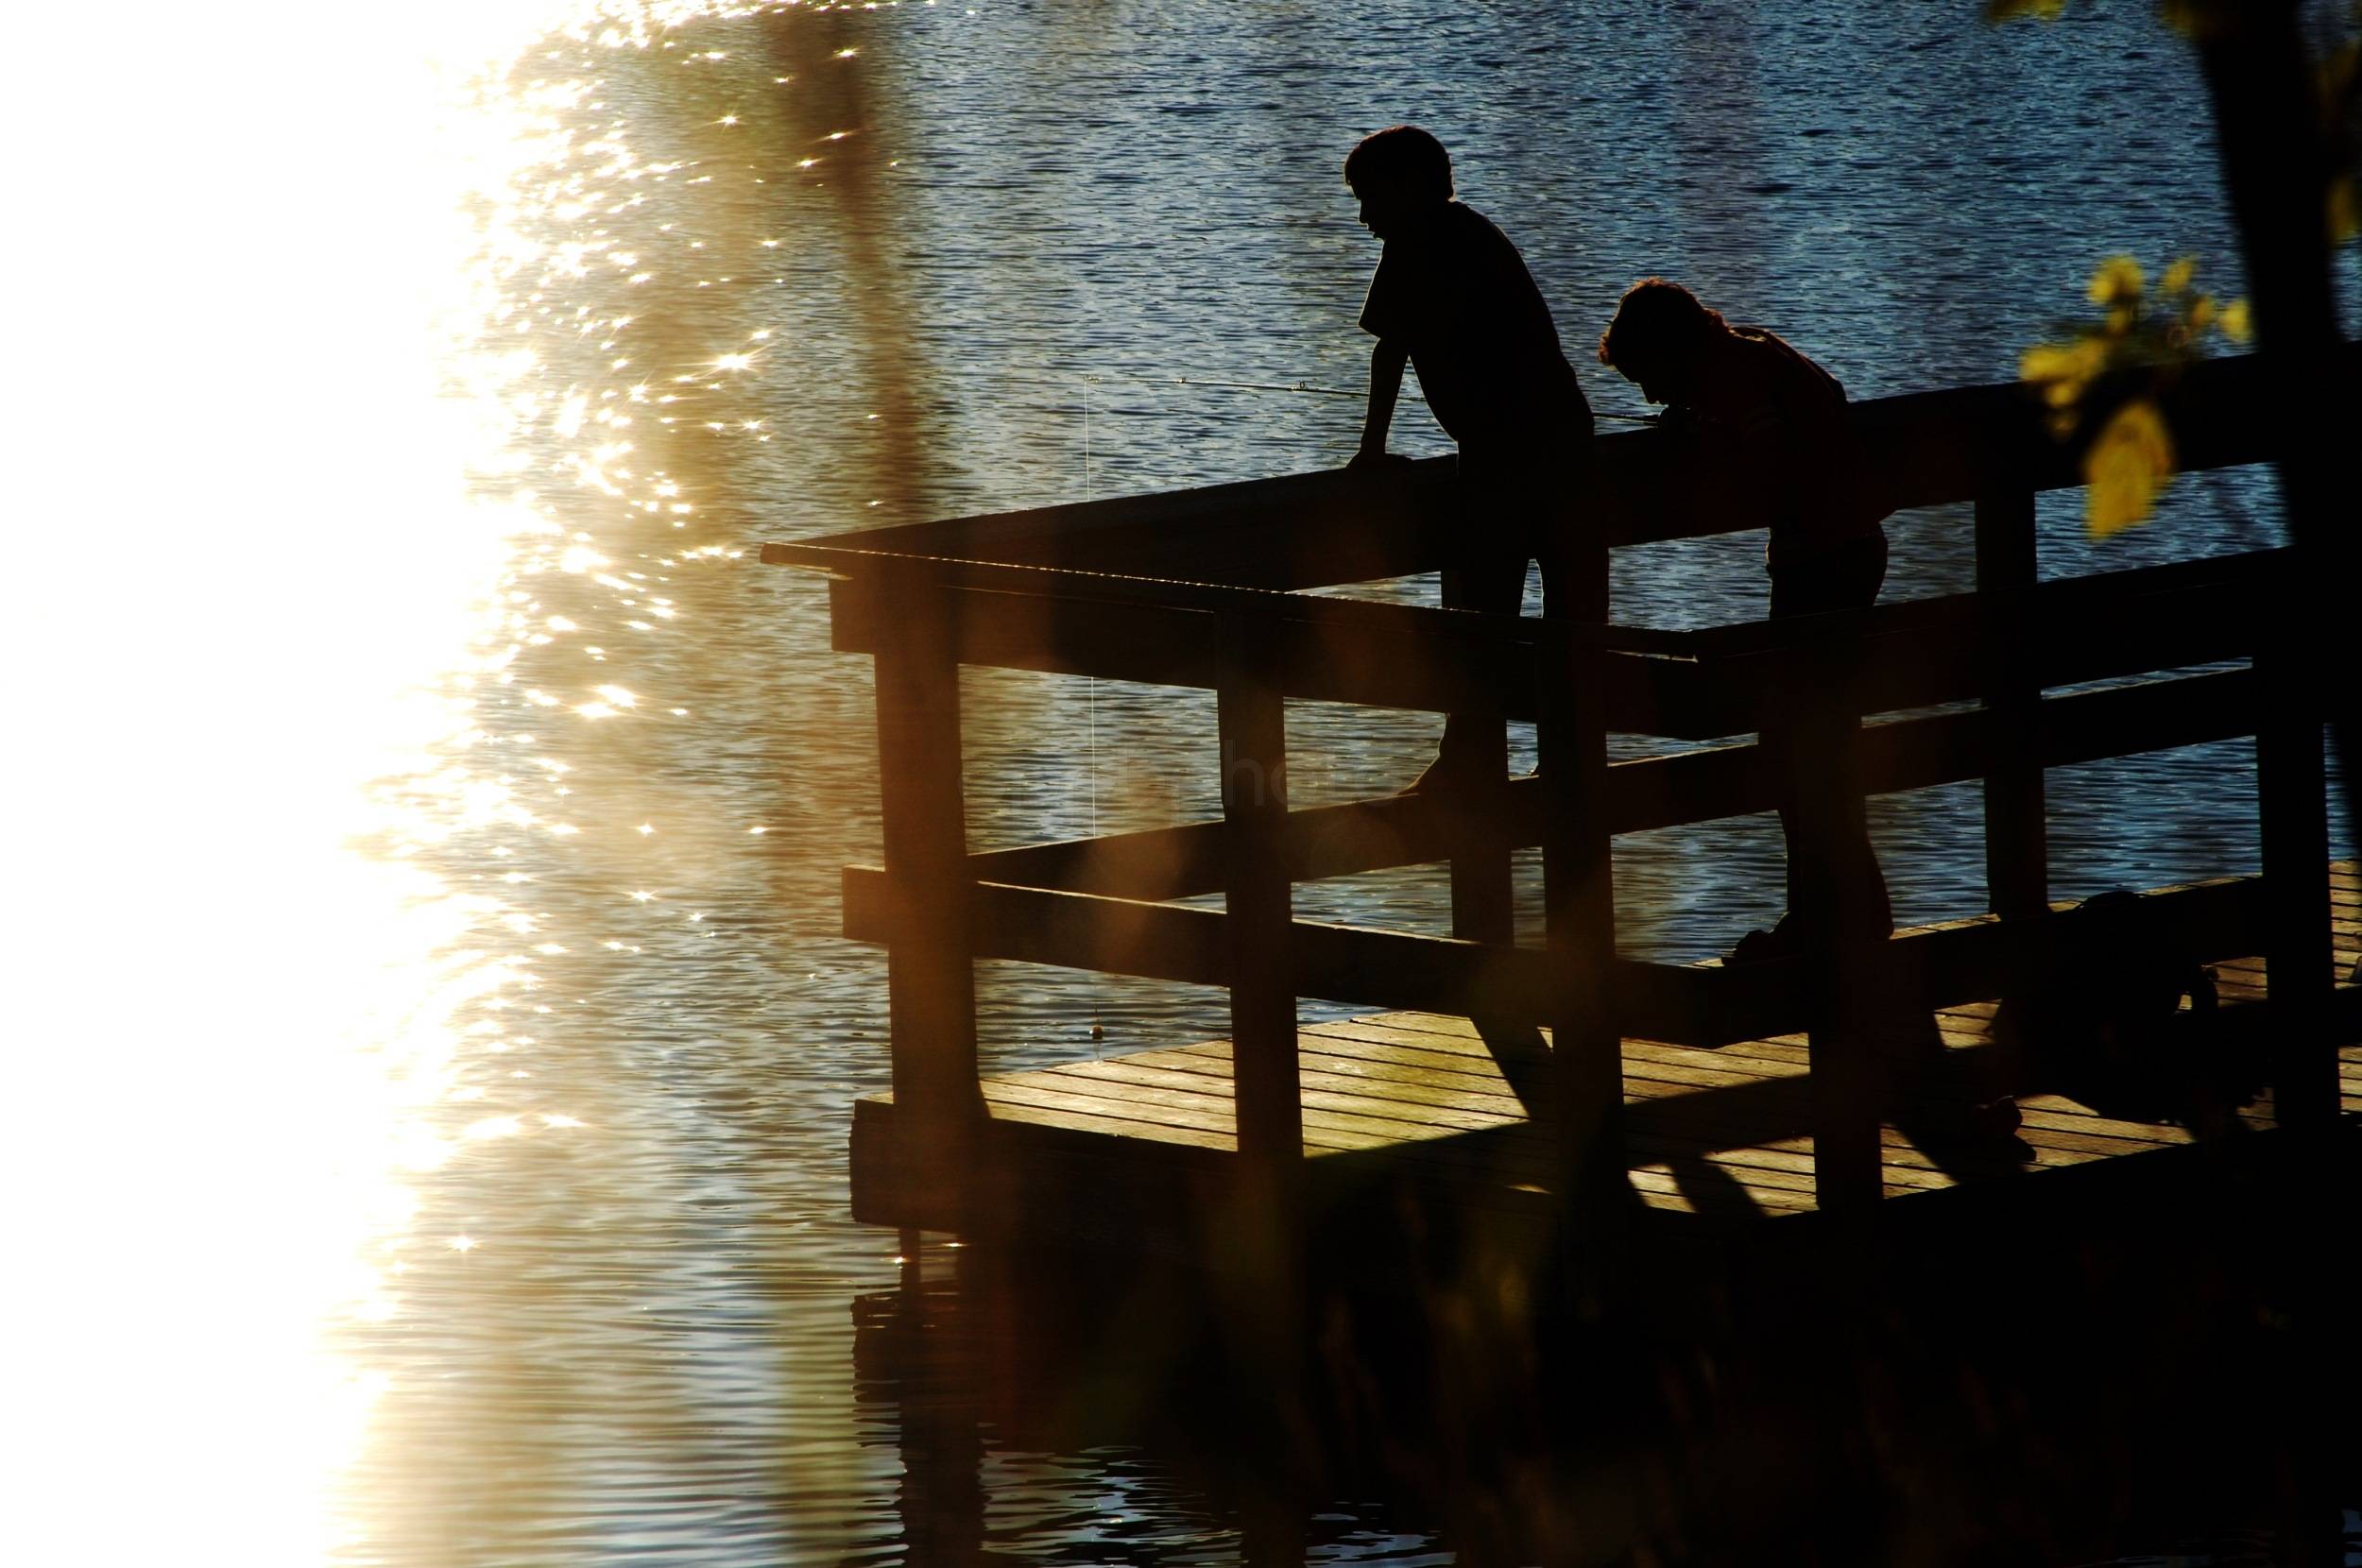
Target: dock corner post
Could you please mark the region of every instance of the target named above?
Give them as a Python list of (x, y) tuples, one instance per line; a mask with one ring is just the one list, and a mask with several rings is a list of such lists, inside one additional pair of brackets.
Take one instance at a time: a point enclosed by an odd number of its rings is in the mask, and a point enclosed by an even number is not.
[(1811, 1022), (1807, 1031), (1809, 1130), (1813, 1137), (1814, 1199), (1819, 1212), (1848, 1225), (1868, 1222), (1879, 1213), (1884, 1191), (1882, 1135), (1885, 1087), (1881, 1043), (1895, 1000), (1880, 945), (1841, 940), (1829, 951), (1811, 958)]
[(1275, 1196), (1287, 1197), (1302, 1161), (1302, 1123), (1293, 969), (1291, 957), (1292, 887), (1285, 852), (1288, 806), (1284, 699), (1275, 666), (1275, 631), (1268, 620), (1234, 611), (1218, 619), (1217, 703), (1224, 842), (1225, 931), (1230, 986), (1238, 1150), (1248, 1170), (1275, 1181)]
[[(1876, 1218), (1883, 1194), (1881, 1134), (1885, 1095), (1883, 1045), (1900, 1009), (1917, 999), (1904, 996), (1883, 924), (1863, 927), (1849, 912), (1850, 895), (1839, 895), (1823, 915), (1826, 929), (1808, 935), (1803, 955), (1808, 1070), (1806, 1088), (1816, 1205), (1822, 1215), (1853, 1226)], [(1773, 696), (1782, 711), (1784, 792), (1791, 820), (1789, 853), (1839, 843), (1860, 829), (1862, 792), (1858, 656), (1824, 651), (1789, 671), (1790, 690)]]
[[(933, 581), (896, 578), (891, 613), (874, 617), (881, 633), (875, 658), (883, 854), (895, 919), (888, 950), (889, 1019), (894, 1095), (899, 1118), (908, 1117), (901, 1148), (925, 1163), (907, 1177), (941, 1191), (968, 1191), (967, 1160), (984, 1115), (979, 1083), (974, 972), (968, 924), (972, 874), (967, 861), (962, 772), (958, 600)], [(866, 590), (883, 596), (885, 583), (873, 580)]]
[[(1991, 911), (2008, 920), (2041, 915), (2048, 911), (2045, 792), (2040, 741), (2041, 685), (2024, 639), (2005, 639), (1986, 631), (1986, 774), (1984, 781), (1985, 838)], [(2037, 581), (2035, 495), (2028, 484), (1997, 480), (1975, 503), (1977, 585), (1981, 595), (2029, 588)]]
[[(1500, 813), (1485, 807), (1462, 814), (1455, 826), (1449, 871), (1453, 934), (1457, 939), (1495, 944), (1509, 944), (1515, 937), (1514, 889), (1511, 853), (1500, 838)], [(1505, 788), (1508, 763), (1507, 724), (1499, 710), (1456, 712), (1452, 719), (1470, 752), (1481, 752), (1481, 769), (1488, 792)]]
[(2334, 1121), (2340, 1112), (2337, 1057), (2332, 1028), (2335, 979), (2328, 856), (2328, 810), (2321, 674), (2308, 624), (2261, 638), (2254, 659), (2261, 707), (2256, 734), (2257, 789), (2266, 912), (2265, 951), (2275, 1116), (2281, 1126), (2322, 1126)]
[(1607, 759), (1602, 651), (1591, 632), (1549, 621), (1536, 643), (1535, 676), (1539, 768), (1545, 794), (1544, 858), (1547, 948), (1552, 975), (1549, 997), (1561, 1244), (1575, 1251), (1573, 1279), (1603, 1281), (1622, 1242), (1630, 1197), (1622, 1135), (1623, 1082), (1620, 1031), (1614, 987), (1616, 939), (1612, 846), (1605, 795)]

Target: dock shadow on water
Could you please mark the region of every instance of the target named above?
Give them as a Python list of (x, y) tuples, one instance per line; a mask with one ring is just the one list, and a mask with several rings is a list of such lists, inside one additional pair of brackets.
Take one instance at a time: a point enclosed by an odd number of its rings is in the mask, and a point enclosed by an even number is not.
[[(930, 1243), (906, 1253), (901, 1283), (853, 1302), (858, 1399), (899, 1446), (904, 1560), (918, 1563), (1385, 1560), (1573, 1564), (1762, 1563), (2005, 1564), (2149, 1561), (2351, 1561), (2353, 1518), (2336, 1505), (2361, 1455), (2351, 1418), (2356, 1389), (2332, 1247), (2353, 1204), (2293, 1205), (2309, 1157), (2258, 1145), (2207, 1153), (2137, 1211), (2092, 1183), (2006, 1216), (1967, 1208), (1891, 1244), (1831, 1229), (1802, 1244), (1659, 1253), (1609, 1302), (1502, 1237), (1432, 1233), (1319, 1260), (1303, 1280), (1067, 1251)], [(1029, 1464), (1066, 1472), (1068, 1511), (1035, 1519), (1008, 1496)], [(1157, 1535), (1194, 1512), (1204, 1525), (1186, 1550)]]

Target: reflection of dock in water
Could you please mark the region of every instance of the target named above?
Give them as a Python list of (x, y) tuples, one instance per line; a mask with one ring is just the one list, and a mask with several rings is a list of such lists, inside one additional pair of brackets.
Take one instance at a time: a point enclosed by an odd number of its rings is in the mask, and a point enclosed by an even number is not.
[[(1925, 1208), (1926, 1223), (1886, 1229), (1874, 1270), (1846, 1267), (1852, 1237), (1787, 1222), (1720, 1231), (1702, 1249), (1660, 1249), (1606, 1323), (1551, 1305), (1547, 1269), (1512, 1248), (1463, 1249), (1466, 1230), (1384, 1250), (1386, 1290), (1359, 1289), (1335, 1270), (1317, 1270), (1292, 1303), (1271, 1273), (1200, 1272), (1154, 1253), (911, 1243), (900, 1287), (854, 1303), (857, 1392), (902, 1460), (899, 1522), (911, 1563), (1161, 1561), (1156, 1522), (1190, 1517), (1206, 1559), (1275, 1565), (1366, 1559), (1374, 1514), (1450, 1560), (1472, 1563), (2061, 1562), (2151, 1559), (2156, 1548), (2262, 1526), (2290, 1562), (2318, 1530), (2335, 1555), (2353, 1465), (2351, 1328), (2330, 1237), (2360, 1219), (2352, 1184), (2324, 1185), (2289, 1141), (2263, 1135), (2206, 1157), (2148, 1161), (2138, 1204), (2070, 1175), (2029, 1182), (2005, 1224), (1993, 1209)], [(1043, 1515), (989, 1502), (1042, 1474), (1136, 1505)]]
[[(859, 1106), (852, 1161), (855, 1213), (884, 1224), (1219, 1252), (1244, 1222), (1265, 1261), (1320, 1242), (1322, 1226), (1520, 1228), (1610, 1275), (1650, 1240), (1752, 1225), (1868, 1234), (2012, 1194), (2034, 1203), (2109, 1181), (2127, 1203), (2199, 1151), (2293, 1138), (2344, 1162), (2358, 1102), (2355, 878), (2328, 862), (2319, 646), (2286, 616), (2297, 554), (2274, 550), (2045, 582), (2035, 572), (2034, 494), (2080, 482), (2016, 387), (1884, 400), (1856, 413), (1898, 506), (1974, 503), (1978, 588), (1971, 593), (1686, 633), (1481, 615), (1296, 591), (1435, 571), (1459, 522), (1448, 464), (1263, 482), (770, 546), (764, 559), (830, 571), (836, 646), (876, 659), (886, 865), (846, 873), (847, 932), (888, 946), (895, 1092)], [(1990, 914), (1736, 967), (1643, 963), (1618, 954), (1611, 887), (1614, 835), (1770, 810), (1828, 814), (1846, 792), (1888, 793), (1982, 781)], [(992, 665), (1215, 691), (1223, 819), (980, 854), (966, 843), (958, 671)], [(2147, 893), (2127, 910), (2053, 908), (2044, 804), (2045, 768), (2244, 736), (2254, 737), (2263, 875)], [(1228, 988), (1232, 1040), (980, 1078), (972, 965), (1007, 959)], [(1292, 811), (1284, 703), (1291, 699), (1460, 713), (1505, 760), (1507, 721), (1532, 721), (1543, 764), (1532, 778)], [(2223, 1003), (2148, 1024), (2126, 1094), (2067, 1065), (2039, 1033), (1992, 1028), (1998, 997), (2134, 990), (2143, 954), (2213, 967)], [(1752, 499), (1676, 463), (1652, 431), (1603, 438), (1588, 514), (1598, 549), (1750, 526)], [(1296, 920), (1294, 883), (1434, 861), (1452, 867), (1451, 936)], [(2274, 438), (2251, 360), (2193, 369), (2165, 401), (2185, 467), (2263, 462)], [(1872, 722), (1791, 765), (1749, 739), (1797, 694)], [(1510, 855), (1541, 848), (1546, 939), (1520, 945), (1511, 917)], [(1610, 764), (1610, 732), (1701, 742), (1697, 749)], [(1300, 997), (1371, 1008), (1351, 1022), (1299, 1026)]]

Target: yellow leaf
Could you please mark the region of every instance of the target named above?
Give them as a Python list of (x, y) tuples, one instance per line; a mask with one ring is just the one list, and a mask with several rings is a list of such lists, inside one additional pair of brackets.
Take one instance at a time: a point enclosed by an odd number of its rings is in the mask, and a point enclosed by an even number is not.
[(2239, 24), (2241, 9), (2249, 0), (2161, 0), (2159, 8), (2161, 18), (2169, 26), (2185, 36), (2199, 42), (2223, 34)]
[(2331, 181), (2328, 197), (2326, 223), (2330, 244), (2337, 245), (2354, 237), (2362, 229), (2362, 202), (2357, 198), (2357, 181), (2352, 175), (2341, 175)]
[(2167, 266), (2161, 278), (2161, 288), (2167, 293), (2180, 293), (2188, 289), (2193, 281), (2196, 264), (2196, 257), (2185, 256), (2176, 260)]
[(2087, 383), (2105, 369), (2107, 350), (2104, 341), (2087, 336), (2069, 344), (2039, 344), (2027, 349), (2021, 355), (2020, 374), (2023, 381), (2044, 386), (2046, 400), (2055, 405), (2073, 402), (2080, 398)]
[(2187, 313), (2187, 325), (2193, 335), (2199, 333), (2215, 322), (2217, 315), (2217, 308), (2212, 295), (2199, 295), (2190, 302)]
[(2020, 366), (2020, 380), (2034, 383), (2053, 382), (2069, 379), (2078, 375), (2081, 358), (2077, 347), (2049, 344), (2037, 344), (2022, 351)]
[(2137, 300), (2145, 286), (2145, 275), (2139, 264), (2131, 256), (2119, 254), (2104, 260), (2092, 275), (2088, 289), (2088, 297), (2095, 304), (2108, 305), (2122, 300)]
[(2156, 404), (2145, 399), (2127, 403), (2106, 425), (2086, 454), (2082, 469), (2087, 488), (2087, 528), (2095, 537), (2104, 538), (2145, 520), (2173, 470), (2174, 453), (2170, 436)]
[(2224, 334), (2234, 342), (2246, 343), (2253, 333), (2250, 309), (2246, 300), (2238, 299), (2222, 306), (2219, 316), (2219, 326)]
[(1987, 0), (1984, 12), (1984, 19), (1990, 23), (2000, 23), (2021, 16), (2032, 16), (2045, 20), (2056, 18), (2063, 9), (2063, 0)]

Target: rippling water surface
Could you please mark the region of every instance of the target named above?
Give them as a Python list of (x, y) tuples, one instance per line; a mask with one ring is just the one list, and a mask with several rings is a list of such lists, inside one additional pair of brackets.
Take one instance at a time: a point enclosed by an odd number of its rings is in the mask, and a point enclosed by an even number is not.
[[(414, 744), (370, 773), (368, 827), (338, 885), (400, 930), (353, 983), (308, 991), (358, 1131), (301, 1146), (297, 1172), (347, 1171), (362, 1272), (320, 1295), (351, 1443), (326, 1458), (341, 1551), (356, 1564), (854, 1561), (923, 1559), (910, 1407), (854, 1364), (855, 1318), (899, 1285), (895, 1237), (847, 1219), (844, 1145), (852, 1099), (887, 1082), (882, 957), (837, 938), (836, 868), (877, 853), (867, 664), (830, 654), (823, 586), (753, 559), (763, 539), (1326, 467), (1352, 450), (1359, 401), (1214, 383), (1360, 384), (1367, 346), (1352, 326), (1374, 255), (1337, 170), (1360, 133), (1402, 119), (1435, 128), (1456, 155), (1463, 195), (1521, 243), (1599, 409), (1641, 408), (1586, 350), (1626, 282), (1661, 272), (1792, 338), (1862, 396), (2005, 378), (2105, 251), (2196, 255), (2226, 294), (2238, 288), (2200, 92), (2182, 48), (2139, 4), (2086, 5), (2066, 25), (1990, 29), (1957, 4), (1500, 6), (1261, 0), (554, 9), (490, 71), (453, 71), (435, 163), (464, 220), (437, 403), (473, 434), (459, 575), (431, 581), (389, 559), (337, 589), (425, 629)], [(1210, 705), (1194, 695), (969, 673), (971, 819), (987, 844), (1151, 825), (1214, 810)], [(984, 1540), (1010, 1560), (1235, 1561), (1238, 1513), (1129, 1448), (1034, 1449), (987, 1429), (980, 1454)], [(2053, 775), (2061, 895), (2240, 870), (2254, 862), (2249, 771), (2232, 747)], [(1703, 957), (1776, 912), (1777, 824), (1757, 819), (1619, 844), (1619, 895), (1636, 949)], [(1221, 996), (993, 965), (982, 985), (989, 1060), (1021, 1065), (1092, 1050), (1219, 1035)], [(2045, 500), (2045, 571), (2063, 573), (2273, 542), (2268, 484), (2244, 475), (2183, 479), (2152, 527), (2091, 544), (2069, 497)], [(1968, 913), (1981, 897), (1977, 797), (1957, 790), (1877, 802), (1876, 827), (1904, 920)], [(1746, 618), (1763, 599), (1756, 540), (1628, 551), (1616, 566), (1620, 617), (1675, 626)], [(1297, 789), (1311, 802), (1393, 789), (1421, 763), (1427, 720), (1297, 708)], [(1443, 1543), (1378, 1498), (1316, 1499), (1308, 1549), (1315, 1560), (1440, 1561)], [(1968, 586), (1967, 520), (1956, 510), (1897, 519), (1890, 598)], [(1440, 871), (1299, 890), (1304, 908), (1435, 929), (1448, 908)], [(1446, 450), (1415, 406), (1397, 418), (1398, 449)]]

